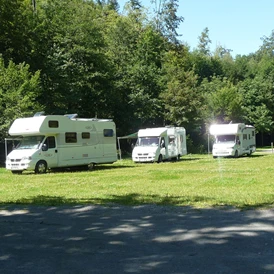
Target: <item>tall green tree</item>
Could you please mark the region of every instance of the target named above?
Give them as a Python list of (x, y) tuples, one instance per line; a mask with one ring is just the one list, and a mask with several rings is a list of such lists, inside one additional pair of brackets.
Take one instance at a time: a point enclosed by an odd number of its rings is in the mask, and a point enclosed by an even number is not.
[(105, 32), (105, 39), (108, 45), (106, 54), (112, 65), (113, 71), (113, 87), (115, 88), (117, 96), (115, 102), (119, 111), (116, 116), (118, 121), (123, 121), (122, 124), (118, 122), (119, 126), (129, 131), (136, 130), (143, 126), (163, 125), (163, 117), (160, 111), (162, 107), (159, 98), (159, 94), (161, 90), (160, 80), (162, 56), (165, 49), (165, 42), (162, 36), (156, 31), (152, 25), (145, 23), (147, 20), (146, 16), (141, 7), (131, 6), (129, 2), (127, 5), (127, 16), (120, 17), (115, 14), (108, 18), (108, 25)]
[(42, 106), (37, 103), (37, 99), (40, 95), (41, 90), (40, 86), (39, 77), (39, 72), (32, 74), (29, 69), (29, 65), (22, 63), (17, 65), (13, 62), (11, 60), (7, 66), (5, 66), (3, 58), (0, 58), (0, 127), (0, 140), (1, 140), (8, 135), (8, 129), (13, 121), (14, 120), (19, 117), (33, 116), (34, 113), (42, 110)]
[(241, 122), (243, 117), (242, 102), (243, 104), (242, 94), (238, 90), (237, 86), (233, 85), (230, 81), (225, 78), (213, 77), (209, 82), (206, 78), (203, 82), (200, 87), (201, 92), (205, 99), (205, 110), (204, 114), (206, 118), (206, 123), (210, 124), (214, 122), (215, 123), (220, 123), (237, 122)]
[[(47, 113), (58, 113), (63, 114), (69, 112), (75, 112), (82, 116), (86, 116), (111, 117), (112, 115), (109, 105), (112, 99), (110, 95), (105, 92), (109, 87), (109, 82), (108, 77), (109, 67), (107, 59), (104, 55), (104, 44), (103, 35), (104, 29), (103, 20), (100, 19), (102, 15), (102, 8), (90, 1), (76, 0), (54, 0), (50, 1), (45, 1), (43, 5), (37, 6), (37, 10), (38, 16), (36, 30), (39, 35), (37, 42), (36, 69), (41, 69), (41, 77), (44, 91), (41, 101), (46, 102), (46, 109)], [(44, 51), (39, 51), (40, 45), (40, 39), (45, 45), (41, 47)], [(42, 61), (40, 68), (38, 60)]]
[(209, 37), (209, 29), (206, 27), (202, 32), (200, 36), (198, 37), (199, 41), (198, 46), (198, 51), (202, 54), (206, 55), (210, 55), (210, 47), (211, 41)]
[(242, 105), (244, 113), (244, 118), (247, 123), (254, 125), (258, 132), (261, 132), (263, 138), (263, 133), (269, 133), (273, 131), (274, 105), (274, 82), (272, 77), (264, 78), (260, 76), (257, 76), (253, 79), (247, 79), (239, 84), (239, 89), (243, 97), (243, 101)]
[(192, 52), (190, 58), (191, 66), (198, 77), (199, 85), (203, 80), (205, 78), (209, 80), (214, 76), (220, 76), (220, 77), (224, 76), (223, 68), (221, 59), (217, 57), (213, 57), (203, 54), (202, 55), (199, 51), (195, 50), (196, 51)]
[(171, 42), (177, 44), (175, 43), (179, 43), (178, 37), (179, 35), (177, 31), (180, 25), (184, 20), (184, 18), (183, 17), (178, 15), (177, 13), (178, 7), (178, 0), (152, 0), (151, 3), (154, 4), (154, 12), (155, 16), (153, 22), (155, 23), (156, 29), (157, 30), (163, 35)]
[(33, 10), (31, 5), (29, 1), (21, 0), (0, 0), (0, 53), (4, 59), (7, 65), (10, 59), (17, 63), (23, 62), (29, 60), (29, 56), (32, 50), (31, 46), (32, 30), (31, 25), (33, 14)]
[(198, 89), (198, 77), (191, 68), (188, 68), (188, 50), (181, 46), (176, 48), (176, 50), (171, 50), (165, 55), (164, 71), (166, 84), (165, 85), (165, 90), (161, 93), (165, 106), (165, 118), (167, 122), (179, 126), (184, 126), (187, 130), (191, 130), (199, 125), (201, 117), (200, 112), (203, 102)]

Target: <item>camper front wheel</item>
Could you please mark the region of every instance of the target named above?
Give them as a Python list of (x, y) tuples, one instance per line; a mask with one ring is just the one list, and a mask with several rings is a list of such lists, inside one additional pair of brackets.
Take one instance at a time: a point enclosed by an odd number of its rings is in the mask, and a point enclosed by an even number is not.
[(46, 173), (47, 169), (47, 163), (45, 161), (41, 160), (37, 162), (35, 169), (35, 173), (37, 174), (41, 174)]
[(238, 156), (238, 151), (236, 149), (234, 156), (234, 158), (238, 158), (239, 154)]
[(157, 163), (161, 163), (163, 160), (163, 158), (161, 154), (160, 154), (158, 158), (158, 159)]

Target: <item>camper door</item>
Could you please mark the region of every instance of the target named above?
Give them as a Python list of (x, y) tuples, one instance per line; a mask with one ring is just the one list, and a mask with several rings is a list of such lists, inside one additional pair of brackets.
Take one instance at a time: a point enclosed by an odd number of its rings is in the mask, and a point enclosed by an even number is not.
[(53, 167), (57, 167), (58, 163), (58, 150), (56, 144), (56, 140), (55, 136), (47, 136), (45, 140), (42, 145), (41, 154), (42, 157), (40, 157), (46, 161), (49, 168)]
[(160, 142), (160, 153), (163, 157), (163, 159), (166, 159), (168, 156), (168, 147), (167, 136), (163, 136), (165, 137), (161, 137)]

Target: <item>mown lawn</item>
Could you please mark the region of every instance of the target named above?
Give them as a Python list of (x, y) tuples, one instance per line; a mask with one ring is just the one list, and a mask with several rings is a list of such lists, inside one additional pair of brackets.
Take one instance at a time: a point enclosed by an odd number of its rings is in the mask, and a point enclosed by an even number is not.
[(188, 155), (183, 157), (177, 162), (168, 162), (157, 164), (136, 164), (129, 160), (121, 160), (111, 165), (97, 165), (93, 171), (55, 172), (39, 175), (25, 171), (22, 175), (14, 175), (3, 168), (0, 169), (0, 204), (25, 204), (48, 205), (75, 204), (111, 204), (115, 203), (127, 205), (147, 204), (149, 203), (163, 205), (190, 206), (200, 208), (216, 206), (232, 206), (240, 208), (271, 207), (274, 203), (274, 154), (267, 154), (263, 152), (257, 152), (250, 157), (244, 157), (236, 159), (213, 159), (211, 155)]

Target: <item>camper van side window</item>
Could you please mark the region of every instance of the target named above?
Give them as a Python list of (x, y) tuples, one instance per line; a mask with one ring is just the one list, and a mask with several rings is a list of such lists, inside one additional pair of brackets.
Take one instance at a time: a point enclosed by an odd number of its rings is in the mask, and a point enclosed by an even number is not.
[(246, 140), (247, 140), (247, 134), (243, 134), (243, 139)]
[(114, 135), (114, 131), (111, 129), (104, 129), (104, 137), (113, 137)]
[(59, 122), (55, 120), (52, 120), (48, 121), (48, 124), (49, 128), (58, 128), (59, 126)]
[(169, 136), (168, 140), (169, 138), (169, 144), (175, 144), (175, 136)]
[(82, 132), (82, 139), (90, 139), (90, 133), (88, 132)]
[(76, 143), (77, 141), (77, 136), (76, 132), (66, 132), (65, 135), (65, 139), (66, 143)]
[(55, 146), (56, 148), (55, 137), (51, 136), (49, 138), (48, 136), (44, 143), (46, 144), (48, 148), (55, 148)]

